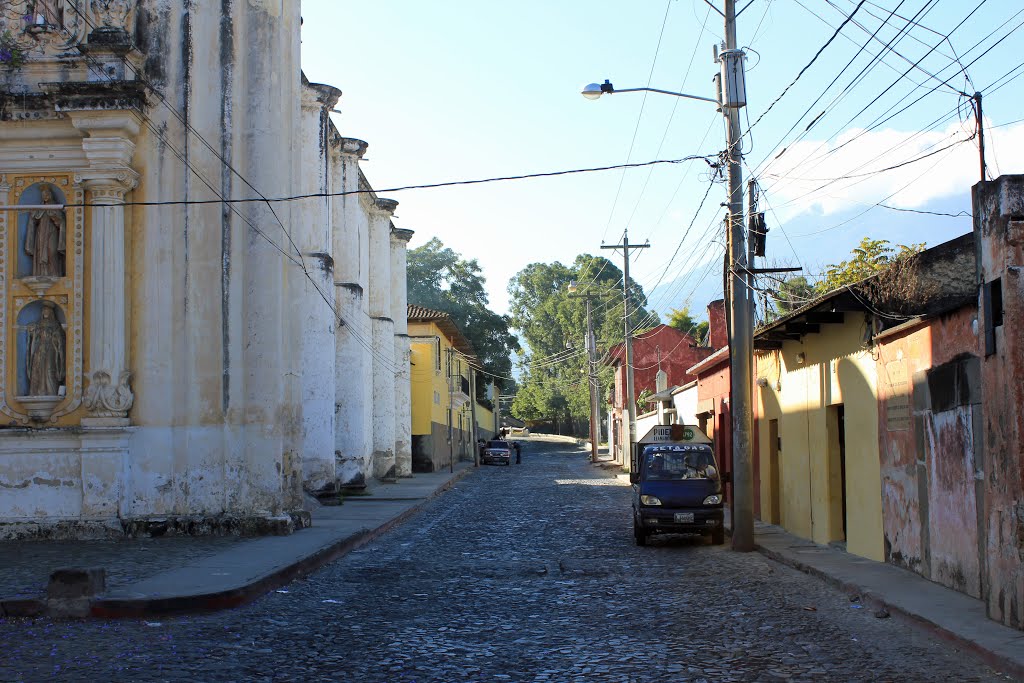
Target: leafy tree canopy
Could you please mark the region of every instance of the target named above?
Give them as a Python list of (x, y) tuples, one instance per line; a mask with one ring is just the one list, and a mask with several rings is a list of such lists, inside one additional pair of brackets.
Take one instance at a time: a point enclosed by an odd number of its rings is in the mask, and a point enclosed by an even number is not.
[(923, 250), (925, 244), (901, 245), (891, 245), (889, 241), (883, 239), (875, 240), (864, 237), (851, 253), (851, 258), (826, 267), (823, 277), (812, 285), (805, 276), (790, 277), (781, 282), (777, 290), (772, 292), (773, 305), (774, 311), (770, 312), (770, 317), (780, 317), (802, 306), (812, 299), (838, 288), (856, 283), (885, 271)]
[(908, 256), (918, 253), (924, 249), (924, 244), (904, 245), (891, 246), (888, 240), (874, 240), (864, 237), (858, 246), (852, 250), (850, 259), (827, 267), (823, 278), (817, 283), (816, 288), (819, 294), (861, 281), (884, 270), (896, 262)]
[(671, 308), (669, 319), (667, 325), (691, 336), (699, 345), (706, 338), (709, 327), (708, 321), (697, 321), (690, 315), (689, 308), (684, 306), (682, 309)]
[[(499, 376), (509, 376), (511, 372), (511, 354), (519, 349), (518, 339), (510, 332), (510, 318), (489, 310), (485, 286), (486, 280), (476, 259), (467, 260), (435, 237), (427, 243), (408, 252), (407, 285), (409, 303), (448, 313), (472, 345), (487, 372)], [(493, 378), (500, 389), (503, 385), (500, 379)]]
[[(591, 302), (592, 317), (600, 358), (601, 352), (624, 340), (622, 271), (606, 258), (581, 253), (570, 266), (559, 262), (530, 264), (514, 276), (509, 285), (512, 326), (521, 332), (529, 346), (530, 356), (524, 358), (524, 372), (512, 411), (518, 418), (532, 420), (547, 419), (562, 420), (589, 417), (589, 399), (586, 342), (586, 299), (570, 296), (569, 284), (577, 282), (577, 294), (593, 295)], [(631, 279), (628, 288), (631, 323), (634, 329), (645, 329), (658, 322), (657, 315), (646, 310), (647, 301), (641, 286)], [(605, 367), (599, 374), (599, 390), (602, 396), (611, 376), (611, 370)]]

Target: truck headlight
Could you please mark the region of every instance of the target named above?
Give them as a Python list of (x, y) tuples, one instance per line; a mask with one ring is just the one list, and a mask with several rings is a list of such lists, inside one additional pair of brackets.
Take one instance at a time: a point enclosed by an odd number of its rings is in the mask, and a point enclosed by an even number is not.
[(703, 502), (704, 505), (717, 505), (722, 503), (722, 494), (714, 494), (705, 498)]
[(657, 497), (648, 495), (640, 495), (640, 500), (643, 505), (650, 506), (658, 506), (662, 505), (661, 501)]

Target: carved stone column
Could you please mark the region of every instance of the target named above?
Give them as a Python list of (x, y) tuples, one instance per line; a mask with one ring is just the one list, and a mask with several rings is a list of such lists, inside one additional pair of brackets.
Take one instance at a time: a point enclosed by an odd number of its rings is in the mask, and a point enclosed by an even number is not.
[(89, 315), (88, 351), (89, 362), (84, 374), (88, 385), (83, 396), (83, 403), (89, 414), (82, 421), (83, 426), (124, 426), (130, 423), (126, 415), (134, 402), (127, 353), (127, 337), (125, 263), (125, 195), (137, 185), (139, 176), (130, 166), (135, 150), (135, 140), (140, 130), (141, 119), (134, 112), (115, 110), (67, 111), (74, 127), (87, 135), (82, 140), (82, 147), (91, 167), (77, 174), (76, 181), (85, 185), (89, 216), (88, 242), (92, 251), (88, 270), (91, 283), (87, 296)]
[(391, 250), (390, 245), (391, 217), (399, 202), (389, 199), (377, 199), (370, 220), (369, 301), (372, 333), (373, 359), (373, 477), (384, 480), (392, 480), (396, 477), (395, 456), (395, 377), (394, 337), (395, 327), (391, 309)]
[(391, 316), (394, 321), (394, 356), (396, 365), (395, 378), (395, 442), (396, 476), (401, 477), (412, 476), (411, 427), (411, 387), (410, 344), (407, 321), (407, 246), (413, 234), (412, 230), (393, 228), (391, 232)]
[(125, 224), (124, 197), (137, 183), (137, 175), (128, 168), (114, 174), (94, 171), (81, 174), (86, 188), (91, 221), (90, 239), (91, 247), (89, 305), (89, 364), (86, 373), (87, 386), (82, 400), (89, 414), (82, 421), (83, 426), (124, 426), (130, 424), (126, 414), (134, 402), (127, 352), (127, 330), (125, 284)]

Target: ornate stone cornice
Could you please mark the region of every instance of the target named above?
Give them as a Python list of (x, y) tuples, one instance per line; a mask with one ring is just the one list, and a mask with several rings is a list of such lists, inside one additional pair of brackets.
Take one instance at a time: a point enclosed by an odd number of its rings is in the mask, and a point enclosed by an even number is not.
[(354, 157), (358, 159), (362, 158), (368, 149), (368, 142), (354, 138), (343, 137), (339, 135), (331, 138), (331, 146), (340, 154), (344, 156)]
[(303, 83), (302, 102), (303, 108), (317, 108), (330, 110), (334, 108), (342, 95), (342, 91), (335, 87), (329, 85), (318, 83)]
[(393, 240), (400, 241), (407, 244), (411, 239), (415, 232), (407, 229), (397, 228), (392, 225), (391, 236)]
[(397, 200), (395, 200), (384, 198), (377, 198), (374, 203), (374, 206), (377, 211), (389, 215), (393, 215), (399, 203)]

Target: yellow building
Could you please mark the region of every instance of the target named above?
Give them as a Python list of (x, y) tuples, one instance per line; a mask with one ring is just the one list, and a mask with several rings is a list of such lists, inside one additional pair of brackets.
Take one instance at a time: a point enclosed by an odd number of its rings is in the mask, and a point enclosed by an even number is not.
[(760, 512), (762, 520), (780, 525), (790, 532), (823, 544), (845, 541), (848, 552), (877, 561), (884, 560), (878, 429), (877, 376), (875, 359), (865, 343), (865, 325), (863, 312), (843, 312), (842, 301), (822, 302), (829, 310), (808, 311), (781, 319), (758, 333), (759, 345), (777, 347), (757, 354), (756, 411)]
[(475, 401), (478, 362), (471, 345), (448, 314), (419, 306), (408, 305), (408, 322), (411, 350), (412, 455), (414, 472), (429, 472), (448, 467), (453, 461), (474, 459), (476, 439), (489, 438), (494, 434), (494, 413), (486, 406)]

